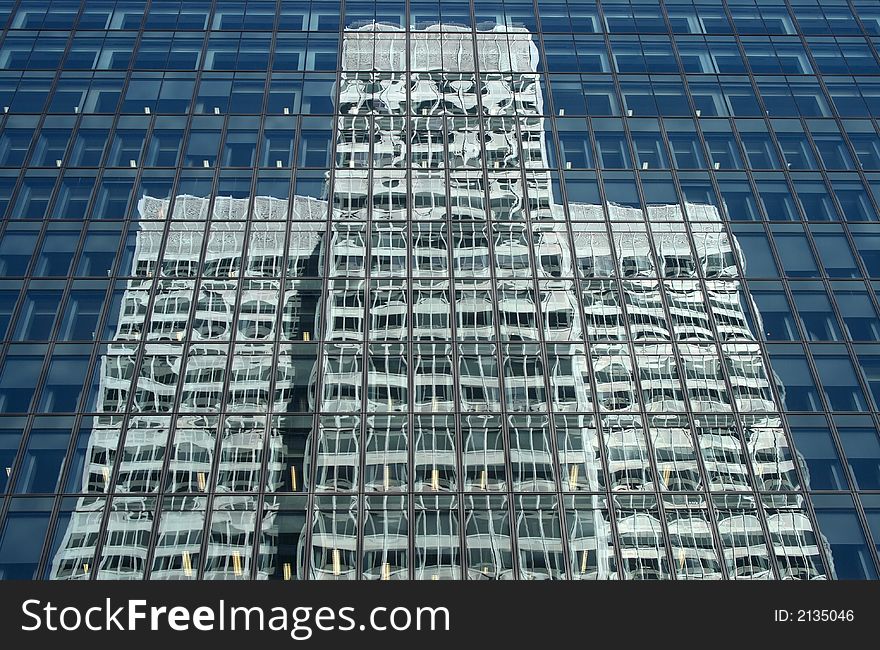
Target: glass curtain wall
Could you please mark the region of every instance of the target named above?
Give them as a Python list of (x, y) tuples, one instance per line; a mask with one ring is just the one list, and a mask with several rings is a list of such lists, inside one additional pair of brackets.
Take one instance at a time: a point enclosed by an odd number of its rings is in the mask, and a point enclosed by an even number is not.
[(451, 1), (0, 1), (0, 579), (823, 579), (876, 578), (880, 530), (879, 375), (880, 183), (880, 10), (870, 1)]

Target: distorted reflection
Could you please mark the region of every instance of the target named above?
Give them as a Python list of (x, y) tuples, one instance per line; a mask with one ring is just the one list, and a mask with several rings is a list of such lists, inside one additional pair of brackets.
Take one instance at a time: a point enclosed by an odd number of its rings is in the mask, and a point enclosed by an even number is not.
[[(79, 500), (52, 564), (52, 578), (85, 579), (95, 565), (100, 578), (208, 579), (493, 579), (820, 578), (826, 575), (773, 390), (774, 379), (754, 334), (761, 318), (738, 276), (746, 263), (713, 204), (562, 201), (557, 177), (548, 171), (538, 55), (530, 33), (517, 27), (476, 32), (444, 24), (412, 31), (373, 23), (345, 31), (335, 136), (335, 165), (324, 198), (143, 197), (134, 258), (113, 343), (101, 360), (97, 421), (89, 441)], [(101, 559), (92, 557), (101, 526), (106, 530)]]

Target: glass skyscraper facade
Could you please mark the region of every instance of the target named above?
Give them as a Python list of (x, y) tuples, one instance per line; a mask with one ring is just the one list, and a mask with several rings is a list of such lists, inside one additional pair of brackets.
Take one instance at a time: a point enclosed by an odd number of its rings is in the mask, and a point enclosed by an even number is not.
[(0, 579), (876, 579), (880, 556), (880, 6), (877, 0), (416, 1), (0, 0)]

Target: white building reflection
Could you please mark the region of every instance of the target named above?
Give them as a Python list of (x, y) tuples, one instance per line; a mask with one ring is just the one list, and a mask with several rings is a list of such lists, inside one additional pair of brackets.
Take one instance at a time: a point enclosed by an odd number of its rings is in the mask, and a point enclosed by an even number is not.
[[(548, 163), (537, 50), (526, 30), (469, 32), (447, 26), (407, 32), (372, 24), (346, 32), (336, 128), (336, 164), (329, 199), (142, 198), (132, 276), (123, 293), (118, 330), (101, 361), (101, 422), (90, 442), (82, 492), (120, 494), (105, 513), (93, 497), (82, 497), (52, 564), (54, 578), (151, 578), (416, 579), (819, 578), (826, 576), (767, 369), (756, 336), (760, 316), (738, 277), (742, 254), (727, 235), (716, 206), (688, 203), (637, 207), (560, 201)], [(314, 493), (297, 505), (305, 523), (288, 530), (278, 494)], [(285, 433), (288, 413), (318, 414), (294, 434)]]

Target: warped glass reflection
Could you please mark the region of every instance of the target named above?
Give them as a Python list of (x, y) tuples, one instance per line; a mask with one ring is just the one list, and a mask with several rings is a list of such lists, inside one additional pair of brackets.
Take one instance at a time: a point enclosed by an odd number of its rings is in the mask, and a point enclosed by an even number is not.
[(471, 31), (443, 24), (410, 31), (372, 23), (345, 32), (336, 119), (334, 169), (326, 178), (325, 198), (141, 197), (136, 249), (114, 340), (101, 360), (97, 422), (87, 450), (80, 497), (52, 564), (52, 578), (239, 579), (469, 579), (822, 578), (826, 575), (763, 352), (755, 335), (761, 319), (739, 277), (746, 262), (714, 205), (566, 200), (548, 165), (538, 51), (526, 29)]

